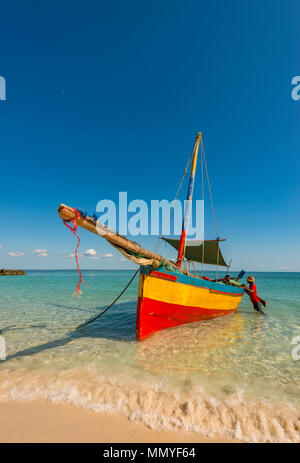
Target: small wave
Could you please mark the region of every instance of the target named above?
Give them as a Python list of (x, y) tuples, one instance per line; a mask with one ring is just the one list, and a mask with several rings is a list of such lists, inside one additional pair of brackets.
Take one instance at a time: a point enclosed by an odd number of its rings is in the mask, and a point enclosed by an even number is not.
[(0, 374), (0, 401), (4, 402), (9, 400), (24, 401), (43, 399), (57, 403), (74, 405), (86, 409), (122, 414), (133, 421), (142, 423), (153, 429), (169, 431), (190, 431), (209, 436), (217, 434), (251, 442), (300, 442), (300, 413), (288, 404), (276, 404), (266, 400), (254, 401), (241, 391), (222, 398), (208, 394), (198, 385), (193, 385), (183, 388), (165, 383), (123, 376), (111, 377), (96, 373), (92, 368), (78, 368), (58, 372), (34, 371), (22, 370), (14, 371), (2, 370)]

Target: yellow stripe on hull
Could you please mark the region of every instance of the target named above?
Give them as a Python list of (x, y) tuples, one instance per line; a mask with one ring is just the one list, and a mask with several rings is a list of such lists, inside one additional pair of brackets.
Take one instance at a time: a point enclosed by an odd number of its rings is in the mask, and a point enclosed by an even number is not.
[(208, 288), (184, 284), (179, 282), (169, 281), (146, 275), (140, 275), (139, 296), (171, 304), (181, 305), (187, 307), (200, 307), (208, 309), (223, 310), (233, 311), (237, 308), (242, 298), (242, 294), (235, 294), (218, 292)]

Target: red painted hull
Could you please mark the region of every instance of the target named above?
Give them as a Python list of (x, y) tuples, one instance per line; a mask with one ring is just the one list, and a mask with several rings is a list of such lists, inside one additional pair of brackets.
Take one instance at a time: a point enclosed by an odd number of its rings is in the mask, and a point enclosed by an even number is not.
[(175, 327), (184, 324), (216, 318), (232, 313), (237, 309), (243, 295), (243, 289), (230, 287), (231, 286), (202, 279), (169, 271), (160, 271), (147, 266), (141, 268), (139, 287), (137, 310), (136, 335), (137, 339), (142, 339), (162, 330)]
[(187, 307), (176, 304), (171, 304), (143, 297), (138, 297), (136, 334), (137, 339), (143, 339), (159, 331), (170, 328), (189, 323), (211, 319), (226, 315), (235, 311), (237, 309), (229, 310), (215, 310), (196, 307)]

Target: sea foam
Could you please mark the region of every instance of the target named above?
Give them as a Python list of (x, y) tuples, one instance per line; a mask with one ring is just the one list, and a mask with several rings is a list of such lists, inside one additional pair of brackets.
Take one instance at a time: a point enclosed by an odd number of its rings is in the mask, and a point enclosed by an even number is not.
[(72, 405), (97, 412), (119, 413), (136, 422), (142, 423), (151, 428), (169, 431), (190, 431), (209, 436), (216, 434), (251, 442), (300, 442), (300, 412), (287, 403), (281, 404), (265, 400), (255, 400), (242, 391), (231, 394), (226, 397), (217, 397), (210, 394), (198, 385), (190, 385), (185, 388), (168, 384), (161, 381), (131, 379), (123, 376), (111, 377), (97, 374), (92, 368), (73, 368), (62, 372), (30, 371), (22, 370), (14, 371), (2, 370), (0, 376), (0, 401), (5, 402), (10, 400), (21, 401), (31, 401), (37, 399), (42, 399), (56, 403)]

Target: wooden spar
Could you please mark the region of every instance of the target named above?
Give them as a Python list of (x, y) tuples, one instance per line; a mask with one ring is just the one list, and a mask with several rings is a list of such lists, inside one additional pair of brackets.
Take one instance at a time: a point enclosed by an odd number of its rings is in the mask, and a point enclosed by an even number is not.
[(187, 199), (182, 226), (182, 232), (180, 240), (178, 253), (177, 264), (179, 268), (181, 267), (182, 259), (184, 252), (185, 243), (186, 239), (186, 235), (189, 221), (190, 209), (193, 193), (194, 184), (197, 161), (199, 146), (201, 139), (202, 134), (198, 131), (196, 138), (193, 153), (189, 184), (188, 190)]
[[(173, 262), (164, 258), (160, 255), (143, 248), (138, 244), (118, 234), (113, 230), (103, 224), (88, 216), (86, 218), (80, 215), (77, 217), (77, 225), (104, 238), (113, 245), (120, 248), (146, 258), (153, 259), (153, 266), (158, 266), (161, 264), (166, 264), (178, 270), (177, 265)], [(72, 221), (75, 217), (74, 209), (61, 203), (58, 209), (59, 216), (66, 221)]]

